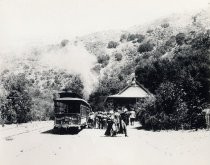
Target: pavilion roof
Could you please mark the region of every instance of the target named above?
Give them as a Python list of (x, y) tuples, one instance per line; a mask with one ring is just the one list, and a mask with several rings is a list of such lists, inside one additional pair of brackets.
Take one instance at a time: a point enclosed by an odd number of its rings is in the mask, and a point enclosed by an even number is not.
[(108, 96), (108, 98), (114, 98), (112, 99), (117, 98), (143, 98), (150, 97), (152, 94), (142, 85), (135, 81), (134, 81), (129, 85), (127, 86), (123, 89), (117, 94)]

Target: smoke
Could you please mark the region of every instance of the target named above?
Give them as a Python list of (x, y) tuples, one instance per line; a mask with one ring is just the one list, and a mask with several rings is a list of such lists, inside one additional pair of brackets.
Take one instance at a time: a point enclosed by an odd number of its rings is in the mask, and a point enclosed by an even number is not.
[(70, 74), (79, 74), (83, 83), (84, 87), (83, 93), (85, 98), (87, 99), (98, 83), (97, 82), (97, 75), (92, 69), (96, 63), (96, 57), (87, 51), (82, 43), (72, 42), (67, 42), (65, 41), (58, 45), (42, 46), (39, 45), (31, 47), (30, 46), (22, 48), (16, 49), (2, 53), (0, 51), (0, 74), (3, 70), (7, 69), (15, 73), (19, 73), (23, 71), (23, 68), (21, 68), (21, 63), (26, 63), (30, 66), (30, 59), (36, 59), (36, 63), (34, 65), (36, 70), (51, 69), (60, 69), (64, 70)]
[(40, 56), (40, 64), (46, 66), (53, 68), (60, 69), (64, 69), (69, 73), (75, 74), (79, 74), (83, 83), (84, 87), (84, 91), (83, 91), (85, 98), (89, 98), (88, 97), (91, 93), (95, 87), (97, 83), (97, 80), (96, 73), (94, 73), (92, 69), (94, 65), (96, 62), (96, 57), (88, 52), (85, 48), (83, 44), (81, 43), (76, 42), (72, 43), (67, 42), (67, 43), (63, 42), (59, 45), (47, 49), (42, 52)]

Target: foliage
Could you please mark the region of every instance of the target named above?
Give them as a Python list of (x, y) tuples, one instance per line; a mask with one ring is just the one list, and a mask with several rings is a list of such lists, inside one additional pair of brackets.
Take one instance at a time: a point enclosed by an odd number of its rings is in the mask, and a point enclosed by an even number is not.
[(67, 84), (65, 84), (65, 86), (63, 90), (67, 90), (67, 91), (69, 90), (78, 94), (81, 96), (83, 96), (83, 92), (84, 86), (79, 76), (80, 75), (75, 75), (77, 76), (72, 76), (71, 81), (67, 82)]
[(184, 44), (185, 37), (186, 37), (184, 33), (178, 33), (176, 36), (176, 41), (178, 45), (180, 45)]
[(170, 47), (174, 47), (176, 43), (176, 37), (175, 36), (171, 36), (166, 42), (165, 45)]
[(165, 28), (169, 27), (169, 23), (165, 23), (161, 24), (162, 29), (163, 28)]
[(128, 37), (128, 35), (126, 34), (122, 34), (120, 37), (120, 42), (126, 41)]
[(115, 56), (116, 61), (121, 61), (122, 59), (122, 54), (120, 53), (116, 53)]
[(106, 67), (104, 66), (108, 65), (110, 57), (107, 55), (101, 55), (97, 57), (98, 63), (102, 65), (102, 67)]
[(62, 40), (60, 44), (62, 46), (60, 47), (65, 47), (69, 42), (69, 40), (65, 39), (63, 40)]
[(31, 67), (26, 67), (22, 66), (25, 68), (23, 73), (15, 74), (11, 73), (9, 70), (2, 72), (0, 81), (2, 85), (4, 90), (6, 91), (4, 95), (0, 96), (1, 106), (1, 115), (4, 120), (4, 122), (9, 123), (19, 123), (26, 122), (32, 120), (44, 120), (53, 119), (54, 116), (53, 111), (53, 94), (58, 92), (63, 89), (67, 90), (71, 90), (77, 93), (83, 97), (83, 89), (84, 87), (80, 77), (80, 75), (70, 74), (62, 70), (58, 70), (48, 69), (41, 71), (32, 70)]
[(113, 94), (114, 94), (118, 93), (121, 89), (125, 87), (126, 82), (124, 81), (126, 80), (121, 77), (121, 73), (117, 73), (117, 71), (115, 71), (115, 74), (109, 75), (105, 73), (103, 78), (100, 81), (99, 79), (99, 84), (97, 89), (90, 95), (89, 101), (92, 106), (94, 111), (99, 111), (104, 110), (104, 103), (106, 96)]
[[(147, 111), (146, 109), (140, 107), (139, 119), (143, 126), (148, 129), (189, 129), (196, 128), (196, 129), (205, 127), (205, 118), (201, 112), (205, 104), (209, 102), (210, 95), (209, 94), (210, 88), (209, 80), (210, 76), (210, 72), (209, 41), (208, 33), (201, 33), (191, 39), (193, 41), (186, 43), (182, 42), (182, 46), (178, 47), (174, 52), (174, 57), (171, 59), (156, 59), (148, 64), (146, 64), (140, 61), (138, 62), (138, 66), (136, 70), (137, 80), (140, 82), (152, 92), (155, 94), (156, 100), (152, 102), (153, 106), (147, 107)], [(187, 36), (185, 34), (180, 36)], [(148, 102), (147, 105), (151, 105)]]
[(128, 34), (127, 39), (127, 41), (134, 41), (135, 39), (136, 42), (141, 43), (145, 38), (145, 36), (140, 34)]
[(113, 48), (116, 48), (119, 44), (118, 43), (114, 41), (110, 41), (108, 44), (107, 48), (111, 48), (109, 49)]
[(142, 53), (152, 51), (154, 47), (153, 44), (149, 43), (151, 42), (148, 42), (144, 43), (140, 45), (139, 44), (138, 51), (140, 53)]
[(1, 108), (1, 114), (4, 121), (4, 122), (9, 123), (23, 123), (31, 120), (32, 119), (31, 112), (32, 102), (31, 98), (29, 94), (28, 87), (28, 82), (24, 74), (20, 74), (16, 75), (12, 74), (8, 77), (7, 77), (3, 83), (4, 88), (8, 91), (7, 95), (5, 100), (2, 101)]

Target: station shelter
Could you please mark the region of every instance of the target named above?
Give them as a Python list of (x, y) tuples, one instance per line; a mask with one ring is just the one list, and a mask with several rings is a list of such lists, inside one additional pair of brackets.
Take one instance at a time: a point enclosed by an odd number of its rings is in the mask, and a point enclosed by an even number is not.
[(118, 93), (117, 94), (108, 96), (105, 101), (105, 104), (109, 104), (109, 103), (113, 104), (115, 110), (118, 107), (125, 107), (129, 110), (132, 108), (136, 109), (137, 103), (142, 101), (145, 99), (153, 96), (144, 86), (140, 84), (134, 79), (133, 81)]

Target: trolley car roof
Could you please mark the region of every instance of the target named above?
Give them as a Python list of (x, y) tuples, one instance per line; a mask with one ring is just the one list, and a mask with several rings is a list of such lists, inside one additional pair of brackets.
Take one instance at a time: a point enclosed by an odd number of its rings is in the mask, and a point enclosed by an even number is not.
[(90, 107), (89, 103), (88, 103), (84, 100), (79, 98), (75, 98), (65, 97), (63, 98), (58, 98), (54, 100), (57, 101), (76, 101), (83, 102), (85, 104)]

